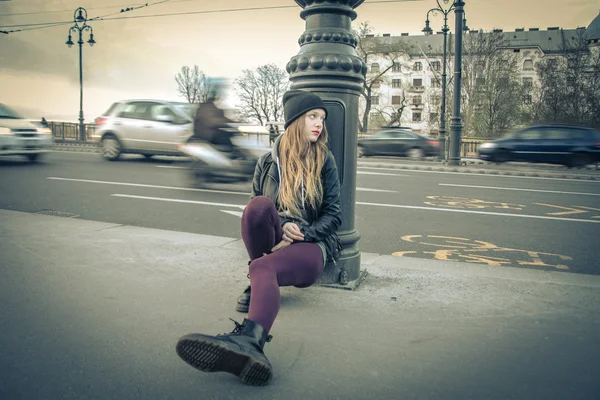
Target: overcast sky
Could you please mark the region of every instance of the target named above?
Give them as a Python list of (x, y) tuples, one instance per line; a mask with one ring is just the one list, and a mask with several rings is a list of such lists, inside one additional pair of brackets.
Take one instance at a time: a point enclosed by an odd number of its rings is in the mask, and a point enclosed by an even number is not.
[[(0, 0), (0, 30), (30, 29), (26, 26), (16, 27), (9, 26), (53, 22), (66, 22), (59, 26), (0, 35), (0, 102), (14, 107), (31, 118), (45, 117), (50, 120), (76, 120), (79, 109), (79, 82), (78, 45), (68, 48), (65, 44), (75, 9), (80, 6), (88, 9), (88, 18), (111, 15), (104, 20), (90, 21), (97, 43), (93, 48), (86, 44), (83, 49), (84, 91), (84, 113), (86, 121), (91, 121), (117, 100), (135, 98), (155, 98), (171, 100), (183, 100), (177, 93), (174, 77), (183, 65), (198, 65), (207, 75), (235, 79), (243, 70), (274, 62), (282, 68), (299, 49), (297, 40), (304, 30), (304, 21), (299, 17), (300, 7), (292, 0), (148, 0), (149, 6), (123, 13), (121, 9), (138, 5), (137, 1), (117, 0), (94, 1), (80, 0)], [(600, 11), (600, 0), (465, 0), (468, 26), (473, 29), (490, 30), (497, 27), (506, 30), (536, 27), (542, 29), (553, 26), (571, 29), (581, 26), (587, 27)], [(359, 14), (353, 25), (368, 21), (378, 33), (397, 35), (406, 32), (416, 35), (421, 33), (427, 11), (435, 5), (435, 0), (392, 1), (386, 4), (376, 0), (367, 0), (355, 10)], [(212, 10), (288, 6), (280, 9), (205, 13)], [(431, 29), (440, 30), (442, 17), (433, 17)], [(156, 14), (191, 13), (187, 15), (156, 16)], [(90, 35), (84, 32), (84, 42)]]

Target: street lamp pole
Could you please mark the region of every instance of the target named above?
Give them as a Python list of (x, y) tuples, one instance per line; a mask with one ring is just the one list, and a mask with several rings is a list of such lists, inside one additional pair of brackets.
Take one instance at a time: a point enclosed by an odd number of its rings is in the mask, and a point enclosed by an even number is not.
[(68, 39), (66, 43), (69, 48), (73, 46), (72, 36), (71, 33), (74, 32), (78, 33), (79, 57), (79, 70), (80, 92), (79, 128), (79, 132), (80, 140), (85, 141), (87, 136), (84, 122), (83, 107), (83, 88), (82, 47), (84, 43), (82, 36), (83, 31), (85, 30), (90, 32), (90, 37), (87, 42), (92, 47), (96, 42), (93, 35), (93, 30), (91, 26), (87, 25), (87, 12), (84, 8), (80, 7), (74, 11), (74, 25), (69, 30)]
[(461, 92), (462, 70), (462, 39), (464, 11), (465, 0), (457, 0), (454, 2), (455, 12), (455, 28), (456, 32), (455, 43), (454, 84), (454, 100), (453, 115), (450, 126), (451, 130), (451, 143), (448, 164), (454, 166), (460, 165), (460, 153), (462, 130), (463, 126), (461, 116)]
[[(436, 0), (438, 6), (429, 10), (427, 14), (426, 25), (423, 31), (425, 35), (430, 35), (434, 32), (430, 27), (429, 13), (436, 15), (440, 12), (444, 17), (444, 23), (442, 30), (444, 38), (443, 51), (443, 62), (442, 85), (442, 93), (440, 119), (439, 142), (440, 152), (438, 160), (445, 161), (446, 157), (446, 101), (447, 79), (447, 35), (449, 31), (448, 20), (448, 15), (455, 10), (455, 4), (454, 2), (448, 7), (449, 0), (441, 0), (445, 5), (440, 4), (440, 0)], [(464, 27), (466, 27), (466, 20), (465, 22)]]

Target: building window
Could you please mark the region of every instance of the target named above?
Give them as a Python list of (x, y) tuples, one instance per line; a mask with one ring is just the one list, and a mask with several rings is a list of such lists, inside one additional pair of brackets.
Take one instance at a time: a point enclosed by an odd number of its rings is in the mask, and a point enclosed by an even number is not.
[(432, 95), (430, 99), (431, 99), (431, 105), (434, 106), (438, 106), (440, 103), (441, 97), (437, 95)]
[(416, 105), (421, 105), (422, 103), (422, 97), (420, 96), (413, 96), (412, 101), (413, 104)]
[(432, 69), (435, 71), (439, 71), (440, 69), (440, 62), (438, 61), (433, 61), (432, 64)]
[(433, 122), (438, 122), (439, 116), (439, 114), (435, 112), (431, 112), (433, 113), (430, 113), (430, 121)]
[(529, 77), (524, 77), (522, 81), (523, 85), (523, 87), (527, 90), (528, 90), (532, 89), (533, 85), (533, 78)]
[(415, 62), (413, 66), (413, 70), (416, 71), (422, 71), (423, 67), (421, 62)]
[(379, 105), (379, 96), (371, 96), (371, 104), (374, 105)]
[(375, 73), (379, 73), (380, 71), (380, 67), (379, 63), (372, 63), (371, 68), (371, 72)]
[(401, 79), (392, 79), (392, 87), (395, 88), (400, 88), (402, 85)]
[(532, 96), (530, 95), (525, 95), (524, 94), (523, 99), (524, 104), (528, 104), (526, 105), (532, 104)]
[(420, 112), (413, 112), (412, 115), (412, 121), (415, 122), (421, 122), (421, 117), (422, 113)]
[(392, 105), (401, 105), (402, 103), (402, 96), (392, 96)]
[(525, 60), (523, 64), (523, 70), (528, 71), (529, 71), (533, 70), (534, 66), (533, 65), (533, 61), (531, 60)]
[(401, 72), (401, 64), (396, 62), (394, 62), (392, 68), (392, 72)]
[(422, 88), (423, 85), (422, 80), (423, 79), (413, 79), (413, 87), (418, 88)]
[(439, 80), (437, 79), (432, 79), (431, 84), (432, 88), (441, 88), (441, 84)]

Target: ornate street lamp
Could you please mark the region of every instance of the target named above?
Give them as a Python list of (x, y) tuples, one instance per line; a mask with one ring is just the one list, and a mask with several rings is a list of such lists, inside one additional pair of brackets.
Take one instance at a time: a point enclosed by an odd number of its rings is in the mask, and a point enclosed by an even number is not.
[(306, 21), (305, 30), (299, 38), (300, 48), (298, 54), (292, 57), (286, 68), (289, 74), (293, 89), (300, 89), (314, 92), (323, 98), (328, 114), (326, 123), (329, 136), (329, 147), (335, 157), (341, 184), (342, 224), (338, 233), (343, 246), (342, 257), (334, 264), (328, 262), (320, 279), (321, 284), (352, 284), (361, 280), (360, 261), (361, 255), (357, 243), (361, 237), (355, 228), (355, 221), (358, 118), (358, 106), (367, 67), (357, 54), (356, 49), (359, 39), (352, 31), (351, 22), (358, 16), (355, 10), (365, 0), (295, 0), (301, 8), (300, 17)]
[(82, 36), (84, 30), (90, 32), (90, 36), (87, 42), (92, 47), (96, 42), (94, 39), (93, 30), (91, 26), (87, 25), (87, 12), (84, 8), (80, 7), (75, 10), (74, 17), (74, 25), (69, 30), (68, 39), (65, 44), (71, 48), (74, 44), (71, 33), (74, 32), (78, 33), (79, 57), (79, 67), (80, 89), (80, 99), (79, 122), (79, 126), (80, 140), (85, 141), (87, 136), (84, 122), (83, 109), (83, 81), (82, 58), (82, 47), (84, 43)]
[(455, 51), (454, 74), (454, 98), (453, 115), (450, 126), (451, 130), (451, 139), (449, 156), (448, 160), (448, 164), (454, 166), (460, 165), (460, 153), (462, 130), (463, 126), (461, 116), (461, 92), (462, 70), (462, 45), (463, 21), (466, 27), (466, 20), (464, 20), (464, 10), (465, 0), (457, 0), (454, 2), (455, 12)]
[[(427, 14), (426, 25), (422, 31), (426, 35), (430, 35), (434, 33), (430, 26), (429, 14), (431, 13), (435, 16), (441, 13), (444, 17), (444, 23), (442, 30), (444, 38), (443, 51), (443, 62), (442, 85), (442, 96), (439, 137), (440, 149), (439, 160), (443, 161), (446, 157), (446, 121), (445, 117), (446, 105), (447, 69), (447, 35), (449, 31), (448, 23), (448, 15), (455, 10), (455, 1), (449, 6), (450, 0), (435, 0), (438, 6), (429, 10)], [(464, 19), (464, 26), (463, 30), (469, 30), (466, 27), (466, 19)]]

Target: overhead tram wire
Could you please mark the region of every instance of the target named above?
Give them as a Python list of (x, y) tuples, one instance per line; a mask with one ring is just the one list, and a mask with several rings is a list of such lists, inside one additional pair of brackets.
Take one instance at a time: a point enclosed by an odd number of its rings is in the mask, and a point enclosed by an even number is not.
[[(118, 20), (131, 19), (152, 18), (173, 16), (190, 15), (210, 14), (232, 12), (254, 11), (271, 10), (293, 8), (297, 8), (297, 5), (279, 6), (256, 7), (244, 8), (224, 9), (182, 12), (174, 13), (168, 13), (132, 16), (105, 18), (112, 15), (120, 14), (127, 11), (131, 11), (147, 6), (144, 5), (139, 7), (131, 9), (123, 10), (119, 12), (97, 17), (89, 19), (96, 22)], [(18, 25), (0, 26), (0, 32), (5, 33), (10, 33), (28, 30), (42, 29), (71, 23), (73, 21), (66, 21), (64, 22), (53, 22), (33, 24), (24, 24)], [(398, 3), (403, 2), (408, 2), (425, 1), (423, 0), (374, 0), (364, 4)], [(195, 0), (165, 0), (148, 5), (153, 5), (168, 2), (173, 3), (187, 1), (197, 1)], [(34, 28), (26, 29), (21, 29), (8, 31), (2, 30), (4, 28), (19, 27), (22, 26), (31, 26)]]

